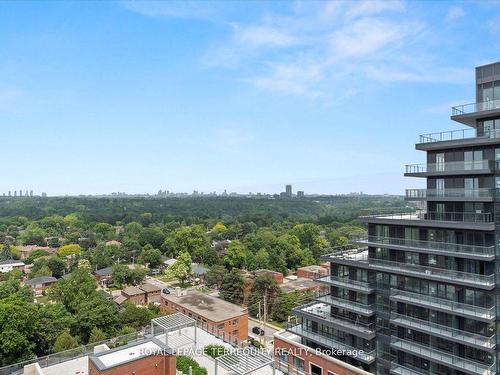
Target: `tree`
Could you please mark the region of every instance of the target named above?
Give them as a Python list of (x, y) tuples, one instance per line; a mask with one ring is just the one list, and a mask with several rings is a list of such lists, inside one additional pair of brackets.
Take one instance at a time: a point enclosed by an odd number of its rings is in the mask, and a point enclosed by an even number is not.
[(138, 262), (142, 264), (148, 265), (149, 268), (157, 268), (161, 265), (162, 261), (162, 254), (160, 250), (154, 249), (150, 244), (146, 244), (148, 245), (145, 245), (140, 255), (139, 254)]
[(103, 331), (96, 327), (94, 327), (91, 332), (89, 340), (89, 343), (95, 343), (103, 341), (107, 339), (107, 337), (106, 335)]
[(179, 280), (182, 287), (191, 274), (191, 259), (190, 255), (186, 252), (179, 253), (179, 255), (175, 263), (168, 267), (165, 273), (166, 277), (171, 279), (175, 279)]
[(182, 252), (186, 252), (191, 255), (191, 257), (197, 261), (201, 261), (203, 254), (210, 246), (210, 242), (204, 227), (200, 225), (192, 225), (190, 226), (184, 226), (176, 229), (167, 236), (163, 244), (163, 249), (171, 255), (176, 256)]
[(256, 277), (253, 284), (250, 295), (248, 303), (248, 309), (250, 315), (256, 317), (259, 313), (259, 302), (261, 302), (262, 311), (260, 311), (261, 315), (264, 311), (263, 309), (264, 295), (266, 299), (267, 311), (268, 315), (269, 314), (276, 298), (281, 294), (281, 290), (278, 285), (275, 279), (271, 275), (267, 274), (263, 274)]
[(209, 269), (205, 275), (205, 282), (207, 286), (215, 286), (219, 289), (227, 272), (226, 268), (220, 265), (214, 265)]
[(119, 260), (124, 258), (124, 252), (119, 246), (113, 245), (107, 245), (101, 242), (96, 248), (91, 251), (90, 256), (90, 260), (94, 268), (101, 269), (112, 265), (119, 262)]
[(106, 241), (113, 240), (115, 237), (116, 232), (115, 228), (111, 225), (107, 223), (97, 223), (94, 227), (94, 231), (96, 235), (96, 236), (99, 240)]
[(50, 268), (45, 264), (42, 264), (38, 269), (34, 269), (30, 272), (29, 277), (31, 279), (33, 279), (39, 277), (48, 276), (52, 276), (52, 272)]
[(35, 260), (41, 257), (47, 256), (49, 255), (48, 251), (47, 251), (43, 249), (37, 249), (33, 251), (32, 251), (26, 260), (25, 259), (25, 264), (33, 264)]
[(81, 338), (83, 342), (88, 342), (88, 341), (92, 328), (97, 327), (108, 335), (114, 335), (120, 326), (119, 319), (119, 313), (118, 308), (114, 302), (108, 300), (102, 295), (100, 293), (94, 292), (91, 296), (79, 304), (75, 315), (76, 323), (73, 330)]
[(96, 294), (97, 283), (94, 277), (90, 274), (88, 270), (81, 268), (77, 268), (65, 279), (61, 279), (50, 289), (49, 294), (50, 299), (56, 302), (62, 303), (69, 312), (73, 314), (78, 310), (80, 304), (84, 301), (90, 298)]
[(77, 341), (73, 336), (72, 337), (68, 331), (64, 331), (59, 335), (55, 341), (55, 342), (51, 352), (56, 353), (75, 348), (79, 346)]
[(153, 317), (152, 312), (148, 309), (140, 308), (131, 303), (125, 303), (123, 308), (120, 312), (120, 321), (123, 326), (127, 326), (139, 329), (143, 327), (148, 325)]
[(256, 268), (259, 269), (268, 269), (270, 266), (270, 258), (269, 254), (266, 249), (262, 248), (255, 254), (255, 258)]
[(165, 238), (164, 234), (159, 227), (153, 226), (155, 227), (149, 227), (143, 230), (140, 234), (138, 240), (142, 247), (149, 244), (154, 248), (160, 248), (162, 245)]
[(272, 314), (271, 316), (274, 321), (281, 322), (286, 322), (291, 314), (291, 310), (298, 304), (299, 295), (296, 291), (291, 293), (281, 293), (275, 300), (272, 306)]
[(227, 254), (224, 259), (225, 264), (229, 268), (240, 268), (238, 269), (244, 268), (247, 258), (247, 250), (243, 244), (240, 241), (236, 240), (232, 241), (228, 248)]
[[(66, 262), (63, 260), (55, 256), (47, 257), (40, 258), (36, 260), (30, 273), (30, 278), (42, 276), (53, 276), (59, 279), (63, 275), (66, 269)], [(47, 267), (51, 271), (47, 273)], [(37, 275), (32, 277), (32, 274)]]
[(67, 257), (65, 256), (80, 254), (82, 250), (81, 246), (78, 244), (69, 244), (67, 245), (61, 246), (58, 250), (58, 255), (62, 257)]
[(35, 352), (38, 356), (46, 355), (54, 345), (58, 335), (69, 330), (74, 323), (74, 319), (70, 313), (60, 304), (48, 304), (44, 305), (37, 305), (37, 312), (36, 316), (31, 323), (34, 331), (32, 340), (36, 343)]
[(245, 282), (242, 276), (238, 269), (234, 269), (227, 273), (226, 273), (220, 286), (219, 296), (226, 301), (231, 302), (237, 304), (241, 304), (243, 301)]

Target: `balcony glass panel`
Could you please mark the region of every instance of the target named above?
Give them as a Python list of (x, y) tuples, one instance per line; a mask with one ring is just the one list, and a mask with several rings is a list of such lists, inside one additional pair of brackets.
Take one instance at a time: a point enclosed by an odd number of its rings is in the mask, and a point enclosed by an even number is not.
[(338, 326), (344, 327), (367, 335), (375, 334), (375, 327), (373, 323), (364, 323), (358, 320), (355, 321), (343, 316), (331, 316), (331, 307), (323, 303), (312, 302), (297, 308), (293, 309), (294, 314), (319, 318), (324, 321), (332, 323)]
[(326, 276), (316, 279), (316, 281), (327, 284), (346, 288), (353, 289), (368, 293), (374, 290), (375, 285), (367, 282), (359, 281), (347, 278), (347, 277)]
[(339, 341), (329, 336), (313, 332), (309, 330), (304, 329), (301, 325), (291, 326), (287, 330), (300, 336), (315, 342), (319, 344), (328, 348), (336, 349), (343, 352), (344, 355), (352, 357), (366, 363), (370, 363), (375, 360), (376, 350), (368, 351), (369, 352), (351, 346)]
[(493, 161), (489, 160), (473, 160), (469, 161), (464, 161), (448, 162), (440, 163), (418, 164), (405, 165), (405, 173), (409, 174), (414, 173), (424, 173), (447, 172), (458, 172), (465, 171), (463, 172), (478, 170), (491, 170), (495, 167)]
[(441, 251), (444, 253), (459, 253), (490, 257), (495, 255), (495, 246), (480, 246), (441, 242), (426, 241), (400, 238), (385, 237), (375, 236), (368, 236), (368, 237), (356, 239), (354, 241), (361, 244), (374, 243), (382, 245), (390, 245), (426, 249), (431, 249), (437, 251)]
[(496, 316), (494, 306), (488, 308), (461, 303), (427, 295), (416, 293), (395, 289), (391, 289), (391, 299), (411, 304), (414, 303), (418, 305), (424, 305), (431, 309), (444, 310), (473, 318), (480, 318), (483, 320), (493, 320)]
[(419, 344), (413, 341), (403, 339), (396, 337), (391, 337), (391, 345), (393, 348), (402, 350), (430, 360), (442, 363), (472, 374), (483, 375), (492, 375), (495, 373), (493, 365), (484, 364), (453, 355), (453, 354), (441, 351), (435, 348), (431, 348), (425, 345)]
[(369, 305), (356, 302), (345, 299), (334, 297), (329, 294), (325, 294), (316, 298), (317, 301), (328, 304), (335, 307), (342, 308), (350, 311), (357, 312), (361, 314), (369, 315), (374, 313), (374, 305), (372, 304)]
[(495, 274), (487, 275), (483, 275), (464, 272), (432, 267), (398, 262), (379, 259), (369, 258), (369, 262), (370, 266), (379, 269), (398, 270), (407, 274), (414, 274), (421, 277), (429, 277), (446, 280), (452, 282), (460, 281), (466, 283), (474, 284), (478, 286), (482, 286), (491, 287), (495, 285)]
[(406, 189), (406, 193), (405, 195), (407, 199), (423, 199), (428, 198), (437, 199), (441, 198), (446, 199), (450, 199), (454, 198), (461, 199), (492, 199), (495, 195), (495, 189), (485, 188), (467, 189), (459, 188), (454, 189)]
[(384, 212), (365, 215), (361, 215), (360, 218), (378, 218), (383, 219), (406, 220), (418, 220), (447, 221), (467, 222), (476, 223), (489, 223), (493, 221), (493, 217), (491, 213), (479, 213), (457, 212), (433, 212), (417, 211), (415, 212), (404, 212), (402, 213), (398, 212), (390, 213)]
[(475, 138), (476, 134), (475, 129), (465, 129), (461, 130), (449, 131), (440, 132), (425, 134), (420, 135), (419, 138), (418, 143), (422, 144), (425, 143), (430, 143), (446, 141), (460, 140), (470, 138)]
[(496, 100), (491, 100), (480, 102), (466, 104), (452, 107), (452, 115), (454, 116), (474, 113), (476, 112), (487, 111), (500, 108), (500, 99), (494, 99)]
[(491, 349), (495, 348), (495, 336), (493, 335), (489, 337), (468, 332), (432, 322), (411, 317), (395, 313), (391, 313), (391, 322), (397, 325), (413, 329), (432, 335), (437, 335), (445, 338), (451, 341), (467, 344), (486, 349)]

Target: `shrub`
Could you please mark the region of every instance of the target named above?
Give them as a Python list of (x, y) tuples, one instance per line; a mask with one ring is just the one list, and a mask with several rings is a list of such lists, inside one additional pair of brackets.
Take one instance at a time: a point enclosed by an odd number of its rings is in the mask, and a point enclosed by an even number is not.
[(192, 369), (192, 374), (195, 375), (208, 375), (206, 368), (202, 367), (193, 359), (191, 357), (179, 355), (176, 359), (176, 368), (184, 374), (189, 374), (189, 367), (193, 368)]
[(252, 345), (257, 348), (260, 349), (260, 348), (264, 348), (264, 345), (259, 342), (258, 340), (254, 339), (251, 340), (251, 345)]
[(216, 358), (222, 355), (226, 354), (227, 350), (223, 345), (214, 344), (210, 344), (204, 347), (204, 353), (209, 356), (213, 358)]

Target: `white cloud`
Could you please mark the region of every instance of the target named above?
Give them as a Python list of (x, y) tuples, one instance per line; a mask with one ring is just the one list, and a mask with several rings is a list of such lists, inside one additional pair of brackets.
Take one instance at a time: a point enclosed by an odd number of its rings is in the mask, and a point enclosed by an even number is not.
[(449, 9), (446, 16), (446, 21), (450, 22), (456, 20), (465, 16), (465, 12), (462, 8), (455, 6), (454, 6), (450, 8)]
[(346, 12), (346, 16), (352, 18), (361, 16), (365, 16), (374, 14), (378, 14), (385, 11), (402, 11), (405, 9), (403, 1), (393, 0), (395, 1), (387, 0), (364, 0), (362, 1), (353, 2), (353, 6)]
[[(420, 16), (415, 12), (406, 11), (407, 4), (401, 0), (340, 0), (322, 2), (298, 1), (278, 7), (269, 7), (258, 16), (231, 18), (227, 9), (220, 24), (228, 29), (229, 34), (225, 39), (210, 46), (202, 57), (202, 63), (208, 68), (230, 69), (234, 79), (249, 83), (258, 89), (278, 93), (316, 98), (331, 97), (334, 92), (341, 92), (347, 81), (350, 90), (359, 91), (370, 82), (433, 82), (458, 83), (466, 77), (467, 71), (439, 60), (440, 33), (446, 31), (438, 24), (424, 22), (425, 14)], [(145, 10), (142, 2), (132, 6), (142, 8), (139, 12), (160, 16), (202, 18), (213, 17), (214, 9), (206, 6), (204, 2), (174, 2), (154, 3)], [(457, 19), (465, 15), (461, 7), (453, 6), (448, 11), (447, 20)], [(358, 88), (353, 81), (364, 82)], [(448, 43), (449, 38), (442, 36)]]
[(270, 26), (258, 26), (242, 27), (238, 25), (235, 25), (234, 38), (237, 44), (239, 43), (255, 47), (263, 47), (267, 46), (272, 47), (285, 47), (290, 46), (296, 43), (296, 38), (292, 35), (284, 31), (282, 31)]

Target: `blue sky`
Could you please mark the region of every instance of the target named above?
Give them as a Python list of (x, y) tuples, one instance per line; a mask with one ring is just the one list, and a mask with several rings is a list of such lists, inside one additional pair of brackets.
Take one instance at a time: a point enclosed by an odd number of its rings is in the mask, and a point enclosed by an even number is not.
[(0, 126), (2, 131), (0, 191), (32, 189), (50, 194), (89, 194), (122, 191), (130, 193), (153, 193), (160, 189), (175, 191), (199, 191), (278, 192), (289, 182), (297, 189), (318, 193), (344, 193), (355, 191), (370, 193), (403, 193), (404, 188), (421, 186), (421, 181), (402, 177), (404, 163), (424, 162), (424, 154), (413, 150), (418, 134), (463, 128), (449, 120), (451, 106), (474, 101), (474, 67), (500, 59), (500, 3), (491, 1), (463, 2), (370, 1), (182, 2), (0, 2)]

